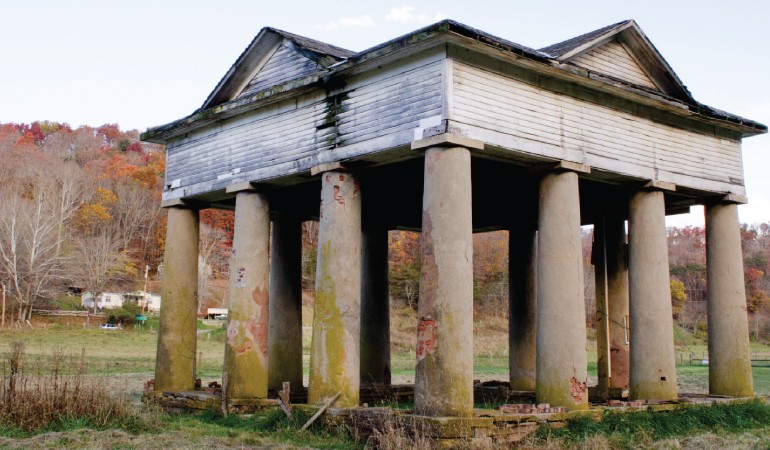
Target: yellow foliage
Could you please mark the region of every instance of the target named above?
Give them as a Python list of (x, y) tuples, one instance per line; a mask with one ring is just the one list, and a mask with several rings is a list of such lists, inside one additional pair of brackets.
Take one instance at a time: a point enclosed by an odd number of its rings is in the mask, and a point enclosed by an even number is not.
[(671, 298), (673, 315), (676, 319), (683, 310), (687, 296), (684, 283), (683, 282), (673, 278), (671, 278), (670, 281)]
[(111, 220), (112, 216), (110, 212), (110, 206), (118, 201), (117, 196), (111, 190), (101, 187), (97, 187), (94, 194), (92, 203), (84, 203), (80, 208), (77, 215), (77, 224), (82, 228), (86, 228)]

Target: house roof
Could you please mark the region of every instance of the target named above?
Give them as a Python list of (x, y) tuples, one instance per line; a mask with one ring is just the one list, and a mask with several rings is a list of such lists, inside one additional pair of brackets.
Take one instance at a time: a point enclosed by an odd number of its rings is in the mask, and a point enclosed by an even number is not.
[(616, 28), (622, 27), (632, 22), (631, 20), (626, 20), (600, 28), (596, 30), (568, 39), (564, 41), (541, 48), (539, 51), (548, 55), (554, 58), (559, 58), (581, 46), (593, 41), (598, 38), (606, 34)]
[[(223, 77), (199, 110), (188, 117), (175, 122), (150, 129), (143, 134), (143, 139), (163, 142), (163, 137), (178, 126), (187, 127), (200, 120), (214, 120), (208, 110), (220, 105), (226, 106), (232, 103), (234, 109), (243, 109), (245, 101), (236, 98), (258, 69), (281, 42), (288, 39), (300, 53), (318, 64), (315, 81), (361, 63), (408, 47), (443, 34), (464, 37), (493, 48), (568, 71), (570, 60), (595, 48), (613, 39), (618, 39), (631, 49), (652, 80), (661, 88), (661, 92), (604, 74), (589, 72), (588, 78), (607, 82), (622, 89), (625, 85), (636, 92), (646, 92), (654, 94), (655, 98), (667, 98), (687, 104), (690, 110), (705, 116), (730, 122), (744, 128), (746, 135), (768, 132), (765, 125), (702, 104), (696, 101), (662, 56), (633, 20), (622, 21), (537, 50), (504, 39), (455, 21), (446, 19), (362, 51), (355, 52), (312, 39), (269, 27), (263, 28)], [(313, 76), (306, 76), (307, 80), (300, 82), (290, 82), (277, 91), (283, 96), (289, 90), (315, 82)], [(261, 101), (270, 95), (254, 95), (254, 101)]]
[(356, 52), (322, 42), (285, 31), (270, 27), (265, 29), (276, 33), (292, 41), (298, 46), (318, 54), (330, 56), (339, 60), (353, 56)]
[(232, 99), (238, 92), (253, 77), (254, 73), (271, 53), (275, 46), (285, 39), (291, 42), (299, 53), (325, 68), (334, 63), (350, 58), (355, 52), (312, 39), (270, 27), (264, 27), (241, 54), (204, 102), (199, 111), (224, 103)]

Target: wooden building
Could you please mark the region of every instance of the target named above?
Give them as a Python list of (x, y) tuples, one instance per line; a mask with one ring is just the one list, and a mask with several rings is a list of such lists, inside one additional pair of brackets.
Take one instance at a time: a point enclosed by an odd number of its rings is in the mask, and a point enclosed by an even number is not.
[(321, 402), (341, 391), (339, 406), (357, 406), (361, 381), (388, 382), (390, 369), (387, 276), (387, 229), (423, 230), (415, 397), (416, 413), (437, 416), (466, 416), (472, 413), (472, 232), (511, 228), (510, 257), (510, 361), (512, 389), (535, 390), (538, 402), (580, 410), (588, 406), (580, 224), (594, 224), (597, 231), (593, 259), (597, 266), (600, 390), (629, 389), (633, 398), (670, 400), (677, 397), (664, 215), (688, 212), (691, 205), (706, 204), (708, 250), (710, 389), (713, 394), (748, 397), (752, 391), (740, 245), (737, 204), (746, 202), (740, 140), (767, 131), (766, 126), (698, 103), (634, 21), (624, 21), (536, 51), (448, 19), (358, 53), (271, 28), (261, 30), (196, 113), (172, 123), (148, 130), (141, 139), (167, 145), (167, 174), (163, 200), (169, 215), (162, 311), (155, 385), (156, 390), (187, 390), (194, 385), (198, 210), (206, 207), (236, 209), (225, 370), (228, 399), (262, 398), (283, 380), (301, 384), (300, 222), (320, 220), (317, 281), (308, 402)]

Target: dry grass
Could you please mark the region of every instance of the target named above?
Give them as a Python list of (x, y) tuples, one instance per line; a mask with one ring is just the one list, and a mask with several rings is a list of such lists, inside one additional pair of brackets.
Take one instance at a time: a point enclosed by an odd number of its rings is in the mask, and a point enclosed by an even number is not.
[(29, 432), (68, 426), (72, 424), (78, 426), (131, 428), (140, 426), (142, 421), (125, 393), (115, 394), (98, 378), (85, 376), (79, 357), (69, 356), (56, 352), (47, 357), (26, 357), (23, 343), (14, 342), (2, 362), (3, 382), (0, 388), (0, 426), (22, 432)]
[(366, 443), (367, 448), (376, 448), (380, 450), (399, 450), (407, 448), (432, 449), (439, 448), (439, 442), (429, 436), (424, 429), (405, 422), (403, 418), (397, 415), (393, 415), (381, 421), (373, 431)]

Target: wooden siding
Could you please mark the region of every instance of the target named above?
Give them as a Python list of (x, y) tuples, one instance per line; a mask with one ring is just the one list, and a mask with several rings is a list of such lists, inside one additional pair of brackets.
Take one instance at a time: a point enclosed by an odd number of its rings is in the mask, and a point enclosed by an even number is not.
[(390, 69), (368, 77), (350, 80), (344, 94), (341, 111), (338, 116), (339, 138), (342, 146), (351, 146), (385, 134), (406, 134), (406, 140), (400, 139), (395, 145), (407, 143), (414, 139), (414, 130), (419, 127), (419, 121), (431, 117), (436, 117), (440, 120), (442, 108), (442, 56), (439, 60), (435, 57), (414, 59), (400, 64), (396, 70)]
[(452, 125), (468, 136), (498, 146), (529, 154), (589, 164), (595, 168), (647, 179), (657, 179), (695, 188), (723, 192), (743, 193), (743, 173), (739, 142), (693, 132), (661, 124), (606, 107), (547, 91), (519, 81), (457, 61), (453, 65), (453, 98)]
[(409, 144), (429, 119), (430, 126), (440, 124), (442, 108), (442, 78), (443, 54), (434, 53), (405, 59), (398, 64), (351, 78), (344, 87), (331, 93), (320, 90), (300, 98), (261, 108), (233, 119), (197, 131), (168, 144), (166, 184), (173, 188), (164, 193), (164, 199), (187, 197), (220, 190), (232, 184), (245, 181), (257, 182), (307, 171), (317, 164), (347, 159)]
[(213, 191), (241, 181), (253, 181), (274, 176), (278, 173), (288, 175), (298, 172), (302, 162), (311, 159), (315, 153), (329, 146), (328, 129), (317, 130), (316, 126), (322, 122), (326, 114), (327, 107), (323, 93), (273, 105), (196, 132), (185, 138), (175, 141), (167, 146), (167, 185), (178, 186), (178, 192), (164, 197), (188, 196)]
[(253, 78), (238, 96), (239, 97), (247, 95), (267, 89), (272, 86), (309, 75), (316, 71), (318, 67), (316, 63), (287, 46), (284, 41), (278, 48), (269, 58)]
[(571, 62), (584, 68), (600, 73), (612, 76), (625, 81), (657, 90), (658, 88), (647, 75), (639, 66), (632, 56), (628, 52), (623, 45), (618, 42), (613, 40), (583, 54), (574, 57)]

